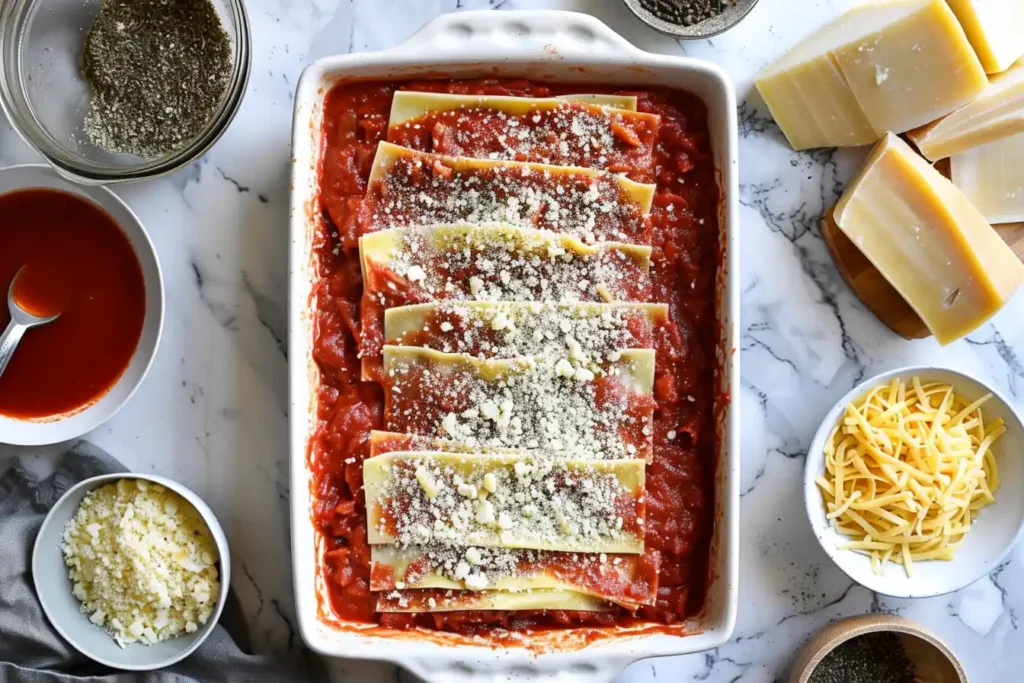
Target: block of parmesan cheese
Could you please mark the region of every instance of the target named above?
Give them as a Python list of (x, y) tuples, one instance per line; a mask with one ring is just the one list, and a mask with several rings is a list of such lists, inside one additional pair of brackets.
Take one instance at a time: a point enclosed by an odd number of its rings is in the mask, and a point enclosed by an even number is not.
[(1024, 266), (964, 194), (895, 135), (890, 133), (873, 151), (863, 169), (837, 205), (834, 216), (837, 226), (850, 238), (925, 322), (940, 344), (947, 344), (975, 330), (1003, 306), (1024, 279)]
[[(933, 161), (959, 154), (972, 148), (1010, 136), (1024, 131), (1024, 58), (1008, 70), (993, 77), (990, 84), (977, 99), (945, 117), (908, 133), (923, 155)], [(1024, 44), (1024, 33), (1020, 38)]]
[(998, 224), (1024, 222), (1024, 132), (1005, 139), (975, 148), (951, 158), (951, 171), (953, 182), (991, 223)]
[(988, 85), (984, 70), (951, 10), (943, 0), (886, 0), (856, 8), (814, 34), (764, 70), (754, 82), (792, 146), (797, 150), (825, 146), (855, 146), (873, 143), (890, 131), (899, 133), (921, 126), (953, 111), (974, 99)]
[(1019, 0), (947, 0), (950, 6), (957, 16), (986, 71), (991, 74), (1004, 71), (1024, 54), (1024, 3)]

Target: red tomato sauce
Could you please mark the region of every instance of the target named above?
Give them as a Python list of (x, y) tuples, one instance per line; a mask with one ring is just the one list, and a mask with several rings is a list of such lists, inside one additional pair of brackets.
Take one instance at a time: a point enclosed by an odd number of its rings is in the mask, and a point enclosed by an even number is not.
[[(316, 404), (317, 426), (308, 443), (314, 503), (313, 522), (327, 544), (324, 568), (331, 608), (339, 618), (400, 628), (415, 626), (464, 634), (493, 633), (495, 628), (523, 630), (675, 623), (702, 611), (707, 591), (716, 463), (714, 425), (716, 348), (720, 334), (715, 316), (715, 281), (720, 255), (717, 215), (719, 200), (705, 104), (692, 94), (662, 88), (635, 92), (605, 87), (543, 84), (524, 80), (470, 80), (343, 84), (326, 96), (320, 191), (323, 224), (313, 239), (319, 270), (314, 290), (314, 357), (322, 377)], [(646, 471), (646, 557), (657, 554), (658, 596), (656, 604), (632, 614), (624, 609), (600, 613), (477, 611), (423, 614), (376, 614), (376, 595), (370, 591), (370, 551), (366, 538), (366, 512), (362, 486), (362, 460), (370, 456), (370, 430), (384, 428), (384, 396), (379, 384), (359, 380), (360, 301), (363, 291), (357, 240), (369, 227), (363, 202), (378, 142), (387, 139), (390, 105), (395, 89), (541, 97), (585, 91), (638, 95), (638, 111), (661, 116), (650, 163), (635, 175), (658, 183), (649, 226), (653, 248), (651, 301), (669, 303), (670, 320), (655, 331), (656, 353), (654, 455)]]
[[(98, 400), (117, 382), (132, 358), (141, 335), (145, 313), (145, 288), (142, 270), (131, 244), (111, 216), (91, 203), (70, 194), (53, 190), (29, 189), (0, 196), (0, 285), (5, 295), (18, 270), (27, 265), (14, 287), (15, 298), (25, 310), (43, 316), (60, 312), (58, 320), (27, 331), (4, 374), (0, 378), (0, 414), (21, 418), (42, 418), (72, 412)], [(6, 326), (10, 318), (6, 302), (0, 311), (0, 325)]]

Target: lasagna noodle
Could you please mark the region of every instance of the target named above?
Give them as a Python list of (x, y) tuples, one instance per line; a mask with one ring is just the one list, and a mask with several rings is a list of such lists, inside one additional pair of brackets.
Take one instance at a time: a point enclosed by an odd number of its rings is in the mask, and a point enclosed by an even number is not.
[(467, 157), (521, 161), (592, 168), (624, 174), (640, 182), (655, 181), (654, 152), (661, 120), (659, 115), (601, 106), (592, 103), (554, 98), (533, 98), (465, 95), (401, 91), (394, 94), (387, 141), (422, 150)]
[(483, 224), (501, 222), (520, 227), (545, 229), (570, 235), (588, 242), (615, 241), (631, 243), (650, 243), (649, 225), (646, 219), (653, 201), (655, 185), (638, 183), (621, 176), (592, 169), (498, 160), (448, 156), (413, 150), (382, 141), (378, 146), (364, 202), (368, 223), (363, 229), (367, 232), (412, 225), (461, 223)]
[[(444, 438), (425, 436), (417, 434), (373, 430), (370, 434), (369, 443), (369, 457), (399, 452), (419, 452), (432, 451), (470, 455), (476, 454), (495, 455), (514, 455), (522, 451), (522, 449), (498, 446), (490, 446), (477, 444), (471, 445), (464, 442)], [(539, 458), (550, 460), (566, 460), (580, 455), (571, 449), (557, 451), (539, 448), (528, 451)], [(649, 458), (645, 461), (650, 464)]]
[(642, 553), (644, 549), (645, 467), (644, 460), (572, 461), (544, 461), (527, 452), (511, 455), (461, 454), (437, 452), (399, 452), (368, 459), (363, 462), (363, 479), (368, 521), (367, 539), (371, 545), (388, 544), (424, 544), (451, 547), (506, 548), (592, 553)]
[(361, 308), (361, 349), (365, 379), (377, 379), (373, 374), (384, 338), (384, 311), (388, 308), (440, 300), (501, 300), (552, 301), (570, 303), (585, 301), (643, 301), (649, 296), (650, 247), (613, 243), (589, 246), (573, 238), (544, 231), (498, 226), (455, 225), (381, 231), (362, 236), (359, 242), (364, 289)]
[(637, 96), (625, 95), (599, 94), (592, 94), (582, 93), (578, 94), (557, 95), (555, 99), (580, 102), (595, 105), (636, 112), (638, 100)]
[(630, 348), (653, 348), (655, 331), (668, 320), (668, 307), (664, 304), (632, 303), (610, 304), (587, 303), (561, 304), (533, 302), (470, 302), (461, 301), (420, 304), (393, 308), (385, 311), (385, 344), (409, 346), (430, 346), (452, 352), (467, 353), (479, 358), (509, 358), (531, 353), (567, 353), (568, 338), (580, 346), (584, 352), (601, 357)]
[[(506, 573), (497, 572), (489, 581), (488, 590), (519, 592), (530, 590), (561, 590), (574, 591), (605, 600), (634, 611), (641, 605), (652, 605), (656, 603), (660, 554), (655, 551), (647, 551), (642, 555), (627, 554), (605, 555), (535, 551), (500, 551), (512, 554), (513, 569)], [(441, 571), (428, 549), (415, 547), (400, 549), (393, 546), (374, 545), (371, 554), (371, 591), (394, 591), (399, 584), (412, 589), (427, 589), (466, 590), (465, 580), (455, 580)]]
[(636, 113), (638, 99), (634, 96), (624, 96), (597, 94), (566, 95), (552, 98), (536, 98), (496, 95), (471, 95), (409, 91), (399, 91), (394, 94), (389, 120), (389, 127), (396, 126), (432, 113), (471, 108), (481, 108), (516, 116), (538, 111), (553, 110), (573, 102), (600, 108), (609, 108), (624, 113)]
[(398, 452), (435, 451), (450, 453), (460, 453), (469, 455), (474, 453), (491, 454), (516, 454), (517, 449), (499, 447), (471, 446), (463, 442), (414, 434), (373, 430), (370, 434), (369, 444), (370, 448), (370, 457)]
[[(430, 271), (441, 271), (445, 265), (443, 258), (468, 249), (475, 254), (480, 252), (480, 258), (487, 258), (489, 251), (502, 251), (528, 258), (533, 258), (564, 263), (577, 259), (585, 261), (599, 260), (605, 255), (611, 253), (620, 261), (636, 270), (636, 274), (645, 276), (649, 268), (651, 247), (611, 242), (598, 245), (586, 245), (578, 239), (545, 231), (502, 225), (481, 226), (466, 224), (439, 225), (381, 231), (362, 236), (358, 242), (364, 279), (373, 279), (368, 269), (369, 263), (392, 264), (401, 254), (407, 256), (409, 262), (401, 276), (408, 278), (408, 270), (417, 265), (428, 274), (422, 280), (430, 276)], [(572, 301), (600, 300), (614, 297), (617, 286), (615, 281), (602, 282), (598, 279), (591, 282), (589, 288), (571, 287), (575, 291), (568, 293)], [(625, 279), (625, 274), (607, 273), (619, 280)], [(473, 300), (475, 294), (470, 291), (465, 299)], [(599, 290), (603, 284), (607, 291), (603, 293)], [(476, 276), (487, 276), (483, 271)]]
[(476, 592), (472, 591), (425, 590), (403, 590), (385, 593), (378, 597), (376, 608), (377, 612), (392, 613), (445, 612), (475, 610), (505, 610), (509, 611), (540, 610), (583, 611), (587, 612), (608, 611), (614, 608), (609, 603), (584, 594), (562, 590), (536, 590), (517, 593), (497, 591)]
[(463, 354), (449, 354), (425, 348), (386, 346), (383, 358), (386, 427), (390, 430), (452, 439), (476, 446), (539, 449), (599, 459), (651, 458), (654, 404), (653, 391), (655, 359), (654, 350), (634, 349), (623, 351), (614, 362), (573, 369), (570, 364), (532, 357), (482, 360)]

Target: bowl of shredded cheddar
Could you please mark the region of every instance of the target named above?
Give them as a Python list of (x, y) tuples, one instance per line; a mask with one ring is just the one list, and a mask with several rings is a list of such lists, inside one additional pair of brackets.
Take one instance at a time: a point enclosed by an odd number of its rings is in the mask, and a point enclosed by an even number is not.
[(896, 597), (929, 597), (963, 588), (995, 569), (1011, 550), (1024, 525), (1024, 427), (1012, 404), (994, 389), (963, 373), (944, 368), (910, 367), (884, 373), (855, 387), (826, 415), (809, 448), (804, 477), (805, 504), (812, 529), (827, 554), (852, 579), (874, 591)]

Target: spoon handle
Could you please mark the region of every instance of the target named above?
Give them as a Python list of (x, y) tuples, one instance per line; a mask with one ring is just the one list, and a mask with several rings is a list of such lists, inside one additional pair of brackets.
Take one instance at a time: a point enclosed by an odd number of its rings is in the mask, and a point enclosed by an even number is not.
[(24, 333), (28, 328), (19, 324), (12, 320), (6, 329), (0, 337), (0, 376), (2, 376), (13, 355), (14, 352)]

